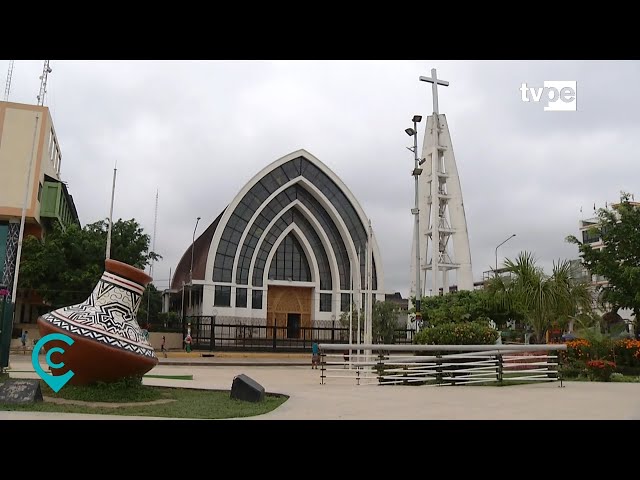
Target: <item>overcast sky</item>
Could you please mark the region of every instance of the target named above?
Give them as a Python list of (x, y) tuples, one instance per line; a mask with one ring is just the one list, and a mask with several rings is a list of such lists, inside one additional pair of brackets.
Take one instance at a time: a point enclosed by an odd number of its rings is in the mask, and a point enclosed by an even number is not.
[[(620, 190), (639, 195), (640, 163), (640, 96), (634, 90), (640, 83), (639, 61), (147, 61), (51, 61), (45, 104), (50, 107), (62, 154), (61, 175), (74, 199), (82, 225), (109, 217), (114, 164), (118, 162), (113, 220), (135, 218), (152, 238), (152, 244), (163, 259), (152, 266), (156, 288), (168, 288), (170, 274), (191, 242), (196, 219), (200, 215), (197, 237), (260, 169), (283, 156), (302, 147), (320, 159), (344, 181), (371, 219), (384, 264), (386, 291), (408, 294), (413, 218), (410, 212), (414, 201), (413, 154), (405, 148), (413, 143), (404, 131), (414, 114), (426, 116), (432, 113), (431, 85), (418, 80), (433, 69), (451, 85), (439, 88), (439, 110), (447, 116), (461, 183), (470, 240), (474, 281), (495, 263), (495, 247), (513, 233), (517, 235), (498, 249), (499, 263), (527, 249), (549, 273), (553, 260), (578, 258), (577, 247), (564, 241), (568, 234), (578, 235), (579, 218), (592, 216), (594, 203), (599, 208), (619, 199)], [(521, 84), (536, 88), (551, 80), (577, 81), (577, 110), (573, 112), (544, 112), (545, 100), (522, 102)], [(15, 61), (9, 101), (36, 104), (44, 61)], [(0, 85), (4, 86), (9, 60), (0, 60)], [(423, 119), (419, 145), (421, 151), (425, 124)], [(158, 191), (157, 220), (153, 221)]]

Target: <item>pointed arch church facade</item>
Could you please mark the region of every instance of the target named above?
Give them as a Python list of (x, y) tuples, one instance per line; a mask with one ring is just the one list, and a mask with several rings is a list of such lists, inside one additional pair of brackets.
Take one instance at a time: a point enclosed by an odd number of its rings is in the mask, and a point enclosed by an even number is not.
[(171, 295), (166, 297), (165, 310), (182, 311), (184, 316), (215, 316), (220, 321), (253, 325), (311, 327), (324, 320), (337, 320), (352, 302), (359, 308), (363, 306), (367, 283), (366, 253), (368, 238), (372, 239), (372, 259), (371, 278), (373, 299), (385, 301), (381, 255), (373, 231), (370, 238), (368, 218), (357, 200), (342, 180), (321, 161), (305, 150), (297, 150), (271, 163), (251, 179), (185, 252), (178, 264), (171, 283)]

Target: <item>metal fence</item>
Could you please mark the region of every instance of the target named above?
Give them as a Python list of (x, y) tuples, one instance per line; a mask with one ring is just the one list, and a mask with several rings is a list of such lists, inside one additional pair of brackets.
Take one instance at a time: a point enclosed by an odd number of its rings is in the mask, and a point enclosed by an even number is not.
[(566, 344), (530, 345), (416, 345), (411, 346), (374, 344), (363, 345), (320, 344), (321, 366), (321, 384), (326, 383), (327, 379), (350, 379), (359, 384), (382, 384), (466, 385), (471, 384), (563, 381), (560, 372), (561, 358), (556, 351), (567, 349)]
[[(316, 321), (312, 327), (267, 326), (264, 319), (211, 316), (185, 317), (182, 334), (186, 335), (188, 324), (191, 328), (192, 346), (193, 350), (256, 351), (277, 351), (288, 352), (309, 351), (313, 342), (329, 342), (335, 344), (349, 344), (349, 327), (344, 327), (337, 321)], [(394, 336), (394, 342), (399, 345), (412, 344), (414, 339), (415, 331), (411, 329), (397, 329)], [(352, 342), (357, 342), (357, 332), (355, 328), (351, 335)], [(360, 331), (361, 344), (364, 340), (364, 327)]]

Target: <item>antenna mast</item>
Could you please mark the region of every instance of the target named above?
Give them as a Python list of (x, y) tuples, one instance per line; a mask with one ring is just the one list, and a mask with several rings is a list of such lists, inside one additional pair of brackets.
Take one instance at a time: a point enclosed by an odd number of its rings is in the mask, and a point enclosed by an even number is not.
[(13, 70), (14, 66), (14, 60), (10, 60), (8, 70), (3, 100), (8, 101), (10, 91), (12, 75)]
[(44, 105), (44, 97), (45, 99), (47, 80), (48, 74), (52, 72), (52, 70), (49, 65), (49, 60), (45, 60), (42, 75), (40, 76), (41, 82), (40, 89), (39, 93), (37, 97), (39, 107)]

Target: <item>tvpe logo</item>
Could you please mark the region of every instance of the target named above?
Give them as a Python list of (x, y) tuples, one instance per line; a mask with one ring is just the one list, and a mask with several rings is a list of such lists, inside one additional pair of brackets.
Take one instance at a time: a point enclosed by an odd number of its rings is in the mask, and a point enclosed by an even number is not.
[(543, 111), (577, 111), (577, 81), (544, 81), (544, 87), (528, 87), (526, 83), (522, 83), (520, 88), (521, 94), (521, 98), (523, 102), (548, 102)]
[[(38, 355), (41, 349), (48, 343), (56, 340), (61, 341), (70, 346), (74, 343), (73, 339), (66, 335), (58, 333), (53, 333), (43, 337), (35, 344), (32, 354), (32, 364), (36, 372), (49, 386), (56, 393), (75, 375), (71, 369), (62, 375), (54, 376), (45, 372), (39, 364)], [(65, 366), (64, 362), (54, 363), (51, 358), (53, 353), (58, 353), (62, 354), (66, 351), (60, 347), (48, 348), (45, 359), (47, 364), (51, 369), (59, 369)]]

